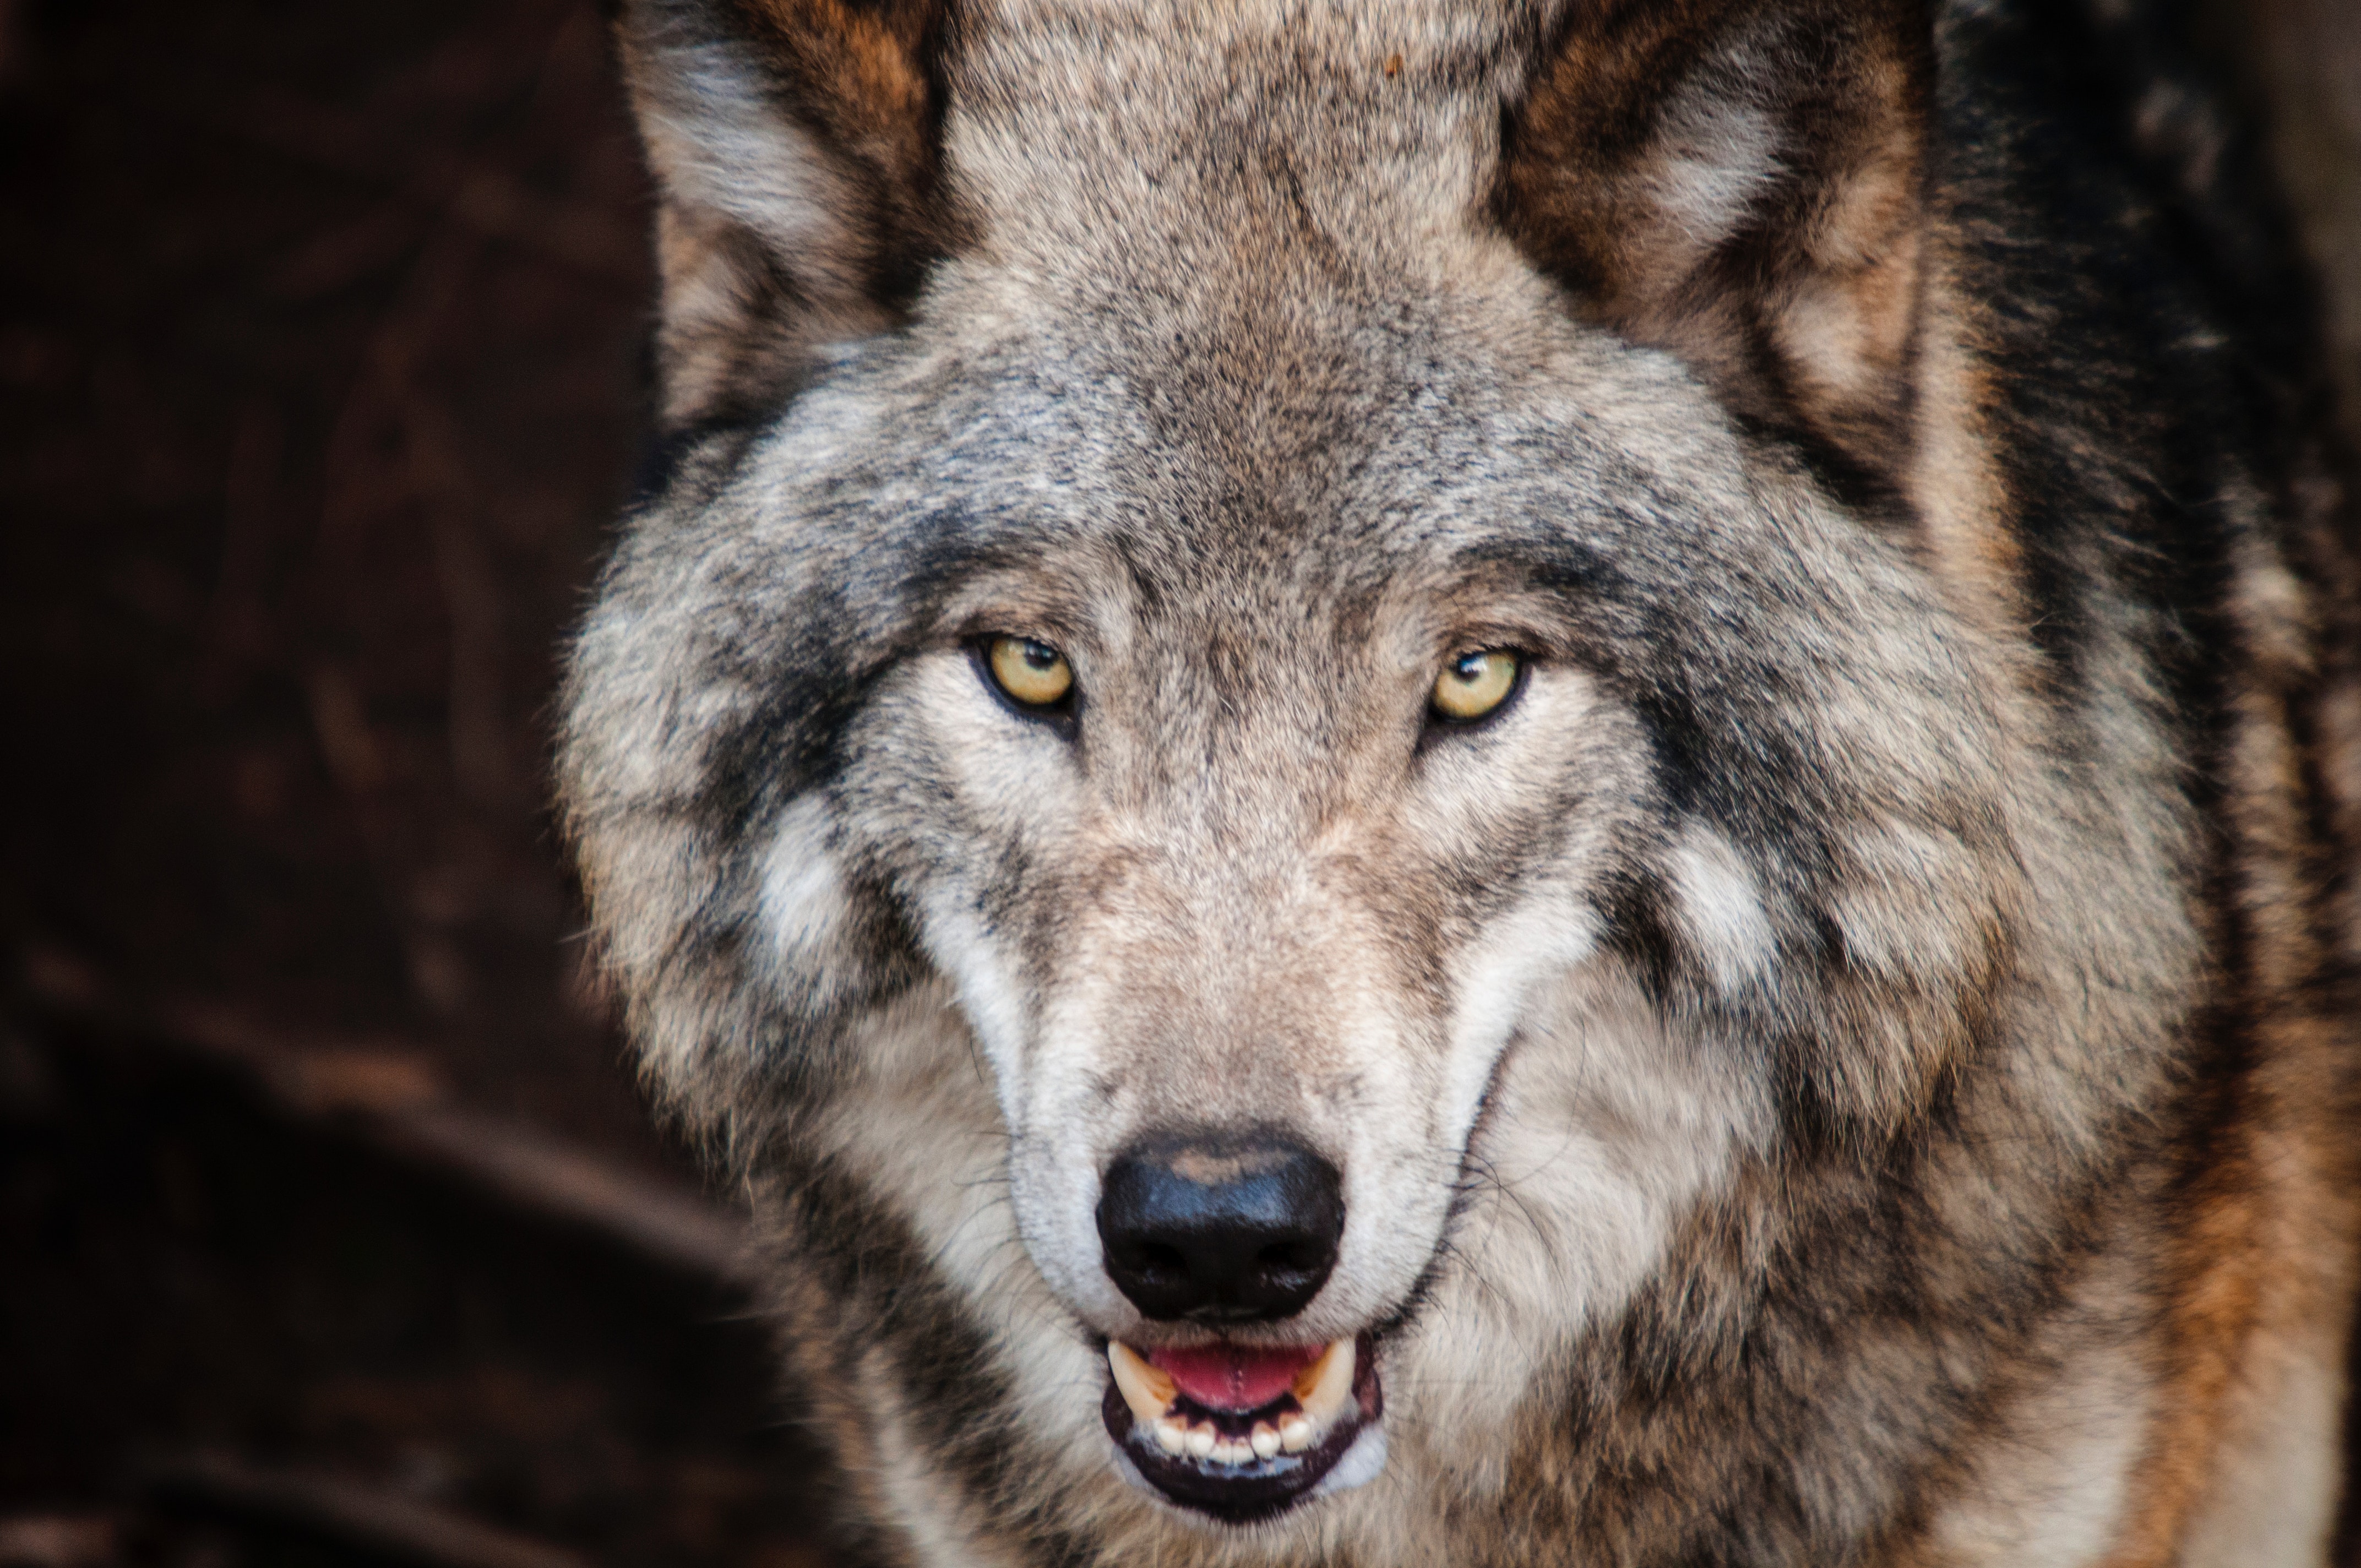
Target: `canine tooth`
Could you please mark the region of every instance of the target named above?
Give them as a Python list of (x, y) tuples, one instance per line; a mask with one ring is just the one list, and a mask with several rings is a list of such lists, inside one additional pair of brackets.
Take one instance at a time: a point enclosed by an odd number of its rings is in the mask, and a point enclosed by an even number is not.
[(1116, 1387), (1137, 1418), (1143, 1422), (1155, 1423), (1164, 1416), (1178, 1391), (1170, 1377), (1118, 1340), (1109, 1340), (1108, 1359)]
[(1349, 1337), (1334, 1342), (1318, 1360), (1299, 1376), (1293, 1387), (1306, 1420), (1315, 1429), (1324, 1429), (1342, 1413), (1350, 1398), (1356, 1363), (1356, 1343)]
[(1290, 1385), (1291, 1391), (1300, 1402), (1309, 1400), (1324, 1377), (1340, 1347), (1348, 1343), (1337, 1340), (1329, 1343), (1318, 1355), (1297, 1373)]
[(1185, 1425), (1176, 1418), (1167, 1417), (1155, 1421), (1152, 1429), (1155, 1441), (1166, 1453), (1180, 1454), (1186, 1445), (1188, 1433)]
[(1217, 1442), (1217, 1435), (1214, 1428), (1208, 1422), (1191, 1429), (1187, 1434), (1186, 1444), (1189, 1453), (1194, 1457), (1204, 1458), (1211, 1454)]
[(1281, 1445), (1281, 1439), (1279, 1431), (1267, 1422), (1257, 1422), (1253, 1429), (1250, 1437), (1250, 1446), (1253, 1453), (1259, 1459), (1268, 1459), (1278, 1453)]
[(1288, 1453), (1299, 1453), (1311, 1446), (1316, 1435), (1315, 1430), (1311, 1422), (1297, 1415), (1290, 1415), (1282, 1419), (1277, 1434), (1279, 1445)]

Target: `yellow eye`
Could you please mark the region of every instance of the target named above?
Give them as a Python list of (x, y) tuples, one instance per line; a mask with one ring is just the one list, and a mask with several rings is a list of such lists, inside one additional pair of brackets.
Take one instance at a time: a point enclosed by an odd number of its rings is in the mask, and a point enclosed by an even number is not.
[(1049, 707), (1062, 701), (1071, 689), (1074, 681), (1068, 662), (1055, 648), (1034, 640), (1010, 636), (994, 637), (985, 647), (986, 661), (994, 682), (1014, 700), (1027, 707)]
[(1516, 687), (1521, 662), (1517, 654), (1503, 651), (1484, 651), (1464, 653), (1447, 663), (1434, 684), (1431, 700), (1433, 712), (1448, 721), (1466, 721), (1479, 718), (1499, 707)]

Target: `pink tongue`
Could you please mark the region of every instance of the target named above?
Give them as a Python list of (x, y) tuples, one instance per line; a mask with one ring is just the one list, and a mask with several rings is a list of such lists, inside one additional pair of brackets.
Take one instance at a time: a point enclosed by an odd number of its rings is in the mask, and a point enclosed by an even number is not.
[(1158, 1350), (1148, 1355), (1149, 1363), (1170, 1376), (1179, 1388), (1197, 1402), (1212, 1409), (1240, 1411), (1255, 1409), (1274, 1401), (1326, 1347), (1271, 1348), (1215, 1344), (1193, 1348)]

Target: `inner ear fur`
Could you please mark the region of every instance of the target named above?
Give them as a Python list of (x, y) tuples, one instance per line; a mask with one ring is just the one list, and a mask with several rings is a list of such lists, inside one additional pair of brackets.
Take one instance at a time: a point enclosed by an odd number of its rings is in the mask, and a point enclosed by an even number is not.
[(617, 26), (621, 59), (658, 192), (657, 251), (663, 294), (657, 339), (663, 392), (660, 417), (667, 427), (752, 414), (789, 395), (817, 345), (883, 331), (894, 323), (955, 236), (940, 175), (941, 60), (951, 23), (945, 0), (627, 0)]
[(1923, 0), (1587, 0), (1569, 8), (1506, 126), (1498, 213), (1508, 235), (1600, 324), (1682, 356), (1741, 417), (1817, 443), (1860, 474), (1888, 481), (1906, 435), (1927, 219), (1925, 183), (1934, 69), (1931, 7)]

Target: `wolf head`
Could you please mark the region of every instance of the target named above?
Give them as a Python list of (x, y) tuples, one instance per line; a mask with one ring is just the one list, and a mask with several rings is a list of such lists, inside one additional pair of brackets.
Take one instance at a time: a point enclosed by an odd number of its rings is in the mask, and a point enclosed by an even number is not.
[[(961, 1442), (1032, 1455), (1073, 1508), (1155, 1529), (1159, 1508), (1326, 1530), (1299, 1500), (1400, 1466), (1482, 1467), (1419, 1434), (1510, 1428), (1543, 1375), (1664, 1277), (1694, 1216), (1802, 1161), (1872, 1168), (1985, 1058), (2026, 937), (2026, 738), (1992, 702), (1994, 641), (1927, 535), (1922, 181), (1930, 22), (1909, 0), (1503, 6), (636, 0), (620, 24), (624, 59), (661, 191), (664, 469), (631, 520), (575, 652), (562, 786), (597, 920), (654, 1082), (777, 1183), (788, 1245), (817, 1259), (859, 1245), (795, 1195), (829, 1187), (908, 1246), (831, 1275), (846, 1303), (924, 1288), (992, 1374), (966, 1407), (928, 1410), (915, 1344), (858, 1361), (884, 1465), (966, 1473)], [(1120, 1472), (1161, 1501), (1094, 1491)]]

